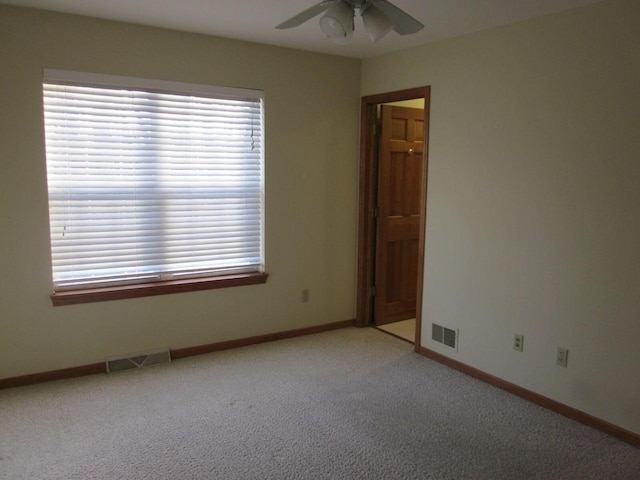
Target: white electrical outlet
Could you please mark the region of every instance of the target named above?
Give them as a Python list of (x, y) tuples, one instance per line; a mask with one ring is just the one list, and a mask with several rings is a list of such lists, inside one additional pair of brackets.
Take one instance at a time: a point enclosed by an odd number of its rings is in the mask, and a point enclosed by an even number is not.
[(514, 340), (513, 349), (520, 352), (524, 352), (523, 351), (524, 336), (520, 334), (515, 334), (514, 336)]
[(556, 361), (556, 365), (564, 367), (567, 367), (568, 359), (568, 349), (560, 347), (559, 346), (557, 350)]

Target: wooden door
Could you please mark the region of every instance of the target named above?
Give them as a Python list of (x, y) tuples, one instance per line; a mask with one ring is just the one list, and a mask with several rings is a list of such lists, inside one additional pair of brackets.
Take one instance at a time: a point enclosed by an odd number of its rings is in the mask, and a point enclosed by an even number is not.
[(420, 215), (421, 185), (423, 162), (424, 128), (424, 111), (420, 109), (382, 105), (381, 128), (379, 148), (377, 229), (376, 242), (376, 257), (374, 323), (378, 325), (416, 317), (416, 304)]

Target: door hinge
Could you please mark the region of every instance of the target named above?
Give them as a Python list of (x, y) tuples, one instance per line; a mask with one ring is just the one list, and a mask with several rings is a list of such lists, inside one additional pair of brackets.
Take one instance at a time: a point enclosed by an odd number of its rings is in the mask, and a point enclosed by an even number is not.
[(377, 219), (379, 216), (379, 207), (377, 206), (375, 206), (373, 210), (373, 218)]
[(372, 286), (370, 290), (371, 294), (370, 292), (371, 297), (375, 297), (376, 295), (376, 287), (374, 286)]

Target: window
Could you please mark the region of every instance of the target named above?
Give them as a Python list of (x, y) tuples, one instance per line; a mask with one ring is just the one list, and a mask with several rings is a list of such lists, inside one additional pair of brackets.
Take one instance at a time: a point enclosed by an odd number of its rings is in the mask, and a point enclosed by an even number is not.
[(54, 305), (249, 283), (263, 283), (266, 279), (264, 265), (263, 92), (112, 76), (45, 70), (43, 86), (46, 151), (47, 160)]

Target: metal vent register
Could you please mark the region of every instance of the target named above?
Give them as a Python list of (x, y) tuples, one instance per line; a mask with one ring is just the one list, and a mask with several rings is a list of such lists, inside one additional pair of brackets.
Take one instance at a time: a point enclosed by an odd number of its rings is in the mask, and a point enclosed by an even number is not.
[(159, 350), (137, 354), (133, 356), (125, 357), (120, 357), (107, 359), (106, 363), (107, 373), (109, 373), (131, 369), (135, 369), (163, 363), (170, 363), (171, 361), (170, 351), (168, 350)]
[(434, 323), (432, 323), (432, 340), (436, 342), (440, 343), (444, 345), (457, 350), (458, 336), (458, 331), (453, 329), (448, 328)]

